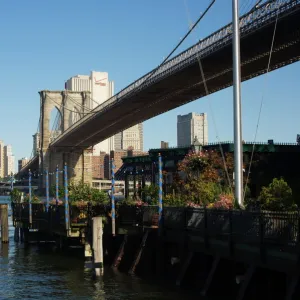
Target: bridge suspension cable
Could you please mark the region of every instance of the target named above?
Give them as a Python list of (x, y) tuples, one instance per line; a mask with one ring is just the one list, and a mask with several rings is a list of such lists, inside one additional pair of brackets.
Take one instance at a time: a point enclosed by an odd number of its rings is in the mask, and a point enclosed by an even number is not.
[[(263, 85), (262, 93), (259, 110), (257, 122), (256, 127), (251, 155), (250, 159), (249, 168), (247, 174), (244, 191), (243, 200), (244, 201), (245, 200), (247, 185), (248, 185), (251, 168), (252, 166), (254, 153), (257, 135), (261, 117), (262, 109), (264, 101), (265, 91), (267, 87), (268, 80), (268, 76), (270, 69), (271, 62), (274, 45), (278, 20), (279, 11), (279, 7), (277, 10), (273, 33), (272, 38), (267, 67), (266, 75), (264, 79), (265, 79)], [(260, 2), (262, 1), (257, 1)]]
[[(214, 129), (216, 134), (216, 138), (218, 142), (225, 172), (226, 173), (226, 177), (231, 190), (232, 192), (232, 185), (229, 174), (225, 157), (221, 143), (219, 136), (217, 127), (216, 123), (212, 106), (211, 107), (210, 97), (209, 97), (208, 101), (211, 114), (213, 122)], [(206, 78), (204, 73), (202, 64), (201, 59), (199, 54), (198, 52), (197, 57), (198, 63), (202, 79), (203, 84), (205, 89), (205, 93), (207, 97), (209, 94)], [(189, 26), (191, 26), (192, 22), (187, 2), (187, 0), (184, 0), (184, 3), (187, 15)]]
[[(185, 35), (175, 47), (163, 61), (163, 62), (158, 65), (150, 74), (145, 80), (143, 83), (144, 84), (148, 81), (163, 64), (171, 57), (184, 41), (203, 18), (207, 13), (215, 2), (215, 0), (212, 0), (208, 7), (206, 9), (200, 16), (197, 20), (191, 27), (187, 33)], [(84, 115), (95, 114), (98, 112), (93, 110), (95, 109), (90, 109), (77, 102), (71, 97), (69, 95), (70, 100), (74, 103), (78, 105), (82, 108), (85, 108), (89, 110), (89, 112), (85, 112), (81, 113)], [(47, 94), (47, 97), (53, 102), (57, 105), (73, 113), (78, 113), (77, 111), (67, 108), (64, 104), (60, 105), (51, 97)], [(89, 96), (89, 99), (98, 104), (99, 106), (99, 103), (97, 102)]]
[(252, 8), (256, 6), (258, 1), (256, 0), (244, 0), (240, 6), (240, 10), (241, 14), (240, 12), (241, 15), (245, 14), (251, 10)]
[[(163, 61), (163, 62), (158, 65), (158, 67), (157, 67), (150, 72), (149, 76), (145, 79), (141, 85), (141, 86), (145, 85), (146, 82), (150, 80), (150, 79), (160, 68), (175, 52), (194, 29), (204, 17), (208, 12), (215, 2), (217, 0), (211, 0), (211, 2), (205, 10), (200, 16), (190, 29), (188, 31), (185, 35), (175, 47)], [(106, 128), (102, 128), (102, 129), (91, 135), (82, 140), (79, 144), (75, 145), (77, 146), (81, 143), (85, 141), (89, 138), (92, 137)], [(138, 111), (140, 110), (138, 109), (131, 113), (130, 114), (132, 115)], [(99, 111), (94, 111), (95, 109), (91, 112), (90, 111), (91, 114), (96, 113)], [(155, 102), (159, 102), (161, 100), (159, 100)], [(134, 124), (130, 125), (133, 126)], [(128, 129), (130, 127), (129, 125)]]

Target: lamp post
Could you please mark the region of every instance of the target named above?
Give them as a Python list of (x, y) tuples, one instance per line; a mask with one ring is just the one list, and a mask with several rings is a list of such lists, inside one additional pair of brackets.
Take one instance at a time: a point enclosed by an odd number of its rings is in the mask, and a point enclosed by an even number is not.
[(235, 197), (240, 207), (243, 207), (243, 157), (242, 134), (242, 128), (241, 105), (241, 75), (240, 52), (240, 40), (239, 17), (239, 0), (232, 0), (233, 29), (233, 42), (232, 40), (233, 48), (233, 94), (234, 102), (233, 100), (234, 116), (234, 162), (235, 184)]
[(202, 145), (199, 141), (196, 135), (193, 142), (192, 148), (195, 153), (200, 153), (202, 150)]

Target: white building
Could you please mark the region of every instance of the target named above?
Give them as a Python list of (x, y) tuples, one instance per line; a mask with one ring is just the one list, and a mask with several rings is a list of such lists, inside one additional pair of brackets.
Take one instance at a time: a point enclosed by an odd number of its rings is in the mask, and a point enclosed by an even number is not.
[(40, 135), (37, 131), (37, 133), (33, 135), (33, 156), (37, 155), (39, 154), (40, 146)]
[(199, 114), (195, 113), (191, 113), (184, 115), (177, 115), (177, 143), (178, 147), (193, 145), (194, 140), (196, 136), (198, 140), (202, 145), (206, 145), (208, 142), (208, 130), (207, 113), (201, 113)]
[(133, 126), (115, 135), (115, 150), (128, 150), (129, 148), (133, 148), (133, 150), (139, 151), (143, 151), (143, 125), (144, 124), (140, 123), (138, 124)]
[(4, 176), (5, 171), (4, 162), (4, 144), (2, 140), (0, 140), (0, 178), (3, 178)]
[(29, 161), (30, 160), (26, 157), (23, 158), (18, 160), (18, 172), (20, 172), (20, 171)]
[(15, 159), (13, 154), (12, 153), (12, 147), (11, 145), (7, 145), (5, 146), (4, 147), (4, 177), (11, 176), (11, 174), (14, 174), (15, 168), (14, 170)]
[[(108, 72), (100, 72), (92, 71), (90, 75), (78, 75), (70, 78), (66, 83), (66, 89), (73, 91), (91, 91), (91, 98), (88, 104), (88, 108), (92, 109), (104, 102), (113, 96), (114, 90), (114, 82), (108, 80)], [(100, 152), (110, 153), (111, 150), (114, 150), (114, 137), (111, 137), (106, 140), (94, 146), (93, 155), (100, 155)]]

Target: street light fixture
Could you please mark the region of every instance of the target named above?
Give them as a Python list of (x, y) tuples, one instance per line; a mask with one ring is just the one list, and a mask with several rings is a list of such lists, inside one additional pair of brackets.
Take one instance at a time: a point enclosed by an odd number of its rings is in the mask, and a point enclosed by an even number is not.
[(192, 147), (193, 151), (198, 154), (199, 153), (202, 151), (202, 145), (197, 138), (197, 136), (195, 136)]

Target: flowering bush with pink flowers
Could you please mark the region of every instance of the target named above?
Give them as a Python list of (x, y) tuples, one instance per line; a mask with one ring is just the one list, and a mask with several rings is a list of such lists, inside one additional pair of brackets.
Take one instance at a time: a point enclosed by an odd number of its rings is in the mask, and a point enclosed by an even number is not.
[(202, 206), (199, 204), (195, 203), (191, 201), (187, 201), (186, 206), (186, 207), (191, 208), (199, 208)]
[[(202, 206), (213, 207), (221, 207), (228, 208), (232, 206), (232, 199), (225, 193), (231, 190), (228, 178), (232, 178), (233, 168), (233, 154), (226, 154), (223, 158), (220, 152), (212, 150), (205, 150), (198, 153), (194, 152), (190, 152), (178, 165), (178, 170), (183, 173), (185, 178), (177, 178), (176, 182), (186, 206), (191, 207), (198, 207)], [(226, 172), (224, 166), (224, 160), (225, 158)]]
[(61, 200), (55, 201), (57, 200), (54, 198), (51, 200), (50, 200), (49, 204), (52, 205), (56, 205), (56, 201), (57, 202), (57, 205), (63, 205), (63, 201)]
[(219, 209), (232, 209), (234, 205), (234, 196), (231, 194), (220, 194), (218, 199), (215, 203), (214, 201), (212, 208)]

